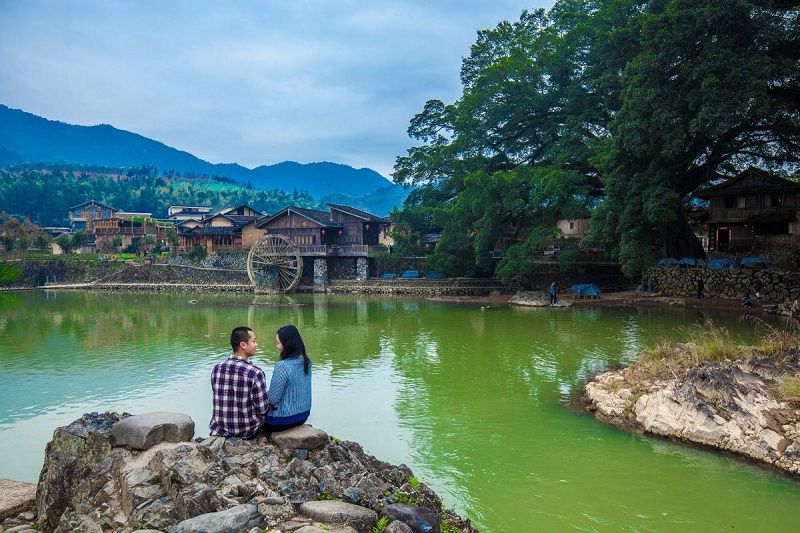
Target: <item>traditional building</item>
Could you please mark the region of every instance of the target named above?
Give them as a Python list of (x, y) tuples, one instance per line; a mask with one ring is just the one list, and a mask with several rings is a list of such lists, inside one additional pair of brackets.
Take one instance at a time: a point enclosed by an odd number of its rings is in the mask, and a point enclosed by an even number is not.
[(708, 218), (704, 225), (707, 237), (709, 250), (721, 252), (751, 249), (756, 238), (779, 235), (800, 233), (800, 223), (797, 218), (800, 211), (800, 184), (771, 174), (762, 170), (751, 167), (727, 181), (700, 191), (695, 197), (709, 200)]
[(146, 235), (152, 236), (156, 245), (166, 244), (168, 240), (167, 230), (174, 227), (173, 223), (154, 219), (151, 213), (130, 213), (121, 211), (108, 218), (94, 220), (94, 227), (97, 249), (101, 250), (114, 248), (114, 238), (119, 235), (121, 239), (119, 246), (124, 248), (129, 246)]
[(262, 230), (266, 233), (275, 233), (284, 235), (296, 245), (304, 256), (367, 256), (371, 247), (375, 248), (381, 245), (381, 236), (390, 225), (389, 220), (352, 207), (329, 203), (330, 212), (289, 206), (274, 215), (255, 224), (255, 228)]
[(84, 231), (89, 235), (94, 235), (94, 221), (100, 219), (107, 219), (115, 215), (116, 209), (107, 205), (92, 200), (70, 207), (69, 214), (70, 228), (71, 232), (80, 231)]
[(246, 205), (235, 207), (228, 207), (205, 215), (199, 220), (191, 219), (180, 222), (177, 227), (180, 246), (188, 252), (196, 246), (203, 246), (209, 254), (218, 250), (240, 250), (248, 248), (260, 237), (261, 232), (252, 231), (256, 221), (266, 218), (268, 214), (257, 211)]
[(210, 214), (212, 212), (212, 208), (207, 206), (194, 206), (174, 205), (168, 207), (168, 219), (177, 222), (181, 222), (192, 219), (199, 219), (206, 215)]

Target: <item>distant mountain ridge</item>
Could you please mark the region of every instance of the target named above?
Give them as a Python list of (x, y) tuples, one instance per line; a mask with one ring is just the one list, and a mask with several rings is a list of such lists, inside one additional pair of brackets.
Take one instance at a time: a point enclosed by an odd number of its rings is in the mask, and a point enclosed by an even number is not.
[(50, 120), (0, 104), (0, 168), (20, 162), (56, 162), (129, 168), (144, 165), (154, 166), (163, 171), (174, 170), (178, 172), (212, 176), (225, 176), (243, 184), (249, 183), (256, 189), (280, 189), (291, 192), (295, 189), (307, 191), (316, 198), (327, 197), (331, 192), (355, 197), (366, 195), (385, 188), (400, 188), (375, 171), (367, 168), (358, 169), (342, 164), (323, 162), (304, 164), (289, 161), (272, 165), (260, 166), (252, 170), (237, 164), (212, 164), (184, 151), (178, 150), (162, 143), (106, 124), (94, 126), (79, 126)]

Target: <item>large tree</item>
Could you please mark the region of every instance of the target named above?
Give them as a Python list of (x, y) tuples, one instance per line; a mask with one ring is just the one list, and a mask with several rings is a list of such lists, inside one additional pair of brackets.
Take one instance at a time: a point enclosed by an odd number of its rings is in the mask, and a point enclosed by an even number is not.
[(531, 255), (554, 230), (556, 220), (596, 209), (592, 237), (605, 243), (630, 274), (642, 268), (664, 249), (680, 256), (701, 253), (688, 225), (685, 209), (694, 189), (752, 162), (789, 170), (798, 159), (798, 10), (774, 2), (735, 0), (559, 0), (550, 11), (523, 12), (518, 22), (502, 22), (494, 30), (481, 31), (462, 67), (463, 96), (451, 105), (432, 99), (411, 122), (408, 134), (422, 143), (396, 159), (394, 181), (421, 187), (405, 204), (428, 228), (443, 231), (432, 262), (452, 273), (461, 273), (511, 228), (518, 234), (501, 271), (505, 276), (524, 269)]

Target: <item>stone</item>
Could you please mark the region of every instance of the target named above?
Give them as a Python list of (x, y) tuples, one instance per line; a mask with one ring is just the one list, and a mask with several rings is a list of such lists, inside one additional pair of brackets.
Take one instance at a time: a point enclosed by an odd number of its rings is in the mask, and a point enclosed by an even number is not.
[(195, 426), (194, 421), (187, 414), (166, 412), (152, 412), (126, 418), (114, 424), (110, 432), (110, 442), (113, 447), (127, 446), (137, 450), (145, 450), (163, 442), (187, 442), (193, 438)]
[(399, 520), (396, 520), (389, 523), (387, 527), (383, 531), (383, 533), (414, 533), (411, 527)]
[(272, 433), (270, 439), (281, 448), (297, 450), (298, 449), (303, 449), (307, 450), (322, 447), (330, 441), (330, 437), (325, 432), (306, 424), (301, 425), (284, 431)]
[(376, 512), (370, 509), (340, 501), (332, 500), (325, 500), (321, 501), (310, 501), (301, 504), (298, 509), (299, 513), (319, 522), (335, 524), (346, 524), (353, 528), (359, 533), (371, 533), (373, 527), (376, 525), (378, 516)]
[[(238, 533), (271, 530), (290, 533), (306, 526), (339, 533), (370, 533), (377, 521), (377, 511), (386, 506), (386, 494), (404, 493), (412, 496), (435, 515), (442, 511), (441, 501), (435, 493), (423, 484), (414, 489), (409, 482), (413, 474), (407, 466), (387, 463), (368, 455), (357, 443), (331, 440), (324, 432), (302, 428), (300, 437), (308, 431), (323, 444), (309, 450), (302, 459), (263, 436), (252, 440), (216, 437), (187, 442), (162, 442), (144, 451), (125, 446), (111, 448), (109, 434), (116, 423), (131, 416), (112, 413), (96, 414), (87, 415), (66, 427), (57, 428), (48, 447), (37, 493), (38, 530), (53, 533), (99, 533), (105, 531), (130, 532), (134, 527), (162, 532), (181, 533), (205, 531)], [(359, 499), (359, 506), (343, 502), (348, 496)], [(475, 533), (471, 526), (460, 529), (461, 533)], [(331, 500), (319, 501), (323, 494)]]
[(387, 516), (391, 522), (395, 521), (399, 521), (407, 525), (413, 533), (438, 533), (440, 530), (440, 521), (437, 513), (427, 508), (403, 504), (390, 504), (381, 512), (381, 516)]
[(170, 528), (169, 533), (205, 533), (209, 532), (220, 533), (239, 533), (247, 529), (261, 526), (261, 517), (256, 506), (245, 504), (221, 511), (201, 515), (185, 520)]

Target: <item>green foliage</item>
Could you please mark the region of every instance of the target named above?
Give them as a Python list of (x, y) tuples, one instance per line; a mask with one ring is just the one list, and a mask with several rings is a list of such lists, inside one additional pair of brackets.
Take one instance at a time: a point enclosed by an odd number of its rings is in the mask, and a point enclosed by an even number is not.
[(4, 262), (0, 264), (0, 285), (7, 285), (16, 283), (22, 280), (24, 274), (22, 269), (19, 265), (12, 263)]
[[(426, 232), (442, 232), (430, 265), (453, 276), (481, 263), (483, 250), (506, 247), (509, 257), (499, 265), (498, 274), (506, 279), (531, 268), (544, 234), (554, 232), (556, 220), (591, 216), (591, 242), (604, 245), (612, 257), (619, 259), (628, 275), (644, 270), (659, 255), (700, 257), (703, 252), (688, 223), (687, 211), (693, 202), (692, 193), (709, 182), (752, 165), (792, 172), (800, 168), (800, 116), (795, 103), (800, 99), (800, 49), (794, 44), (800, 23), (797, 10), (757, 1), (667, 0), (558, 0), (550, 11), (523, 12), (517, 22), (502, 22), (494, 29), (481, 31), (462, 67), (463, 95), (452, 105), (433, 99), (411, 120), (408, 135), (420, 143), (395, 160), (394, 181), (419, 186), (406, 200), (403, 210), (393, 213), (400, 248), (412, 250)], [(567, 267), (577, 256), (566, 253), (562, 260)]]
[(318, 497), (318, 500), (335, 500), (336, 498), (331, 495), (327, 490), (322, 490)]
[(388, 526), (389, 520), (387, 516), (381, 516), (372, 530), (372, 533), (380, 533)]
[(206, 258), (207, 252), (205, 248), (199, 245), (195, 245), (195, 247), (189, 252), (188, 256), (191, 260), (196, 261), (201, 261)]
[(412, 476), (409, 480), (410, 485), (411, 485), (414, 490), (419, 490), (420, 486), (420, 482), (418, 478), (416, 476)]
[(73, 171), (83, 167), (49, 165), (47, 170), (28, 169), (12, 172), (0, 169), (0, 211), (10, 211), (24, 214), (41, 226), (64, 226), (68, 224), (69, 208), (90, 199), (130, 212), (148, 212), (159, 218), (166, 218), (169, 205), (208, 205), (213, 207), (232, 206), (246, 204), (257, 210), (273, 213), (289, 205), (318, 209), (320, 204), (307, 193), (293, 195), (277, 189), (256, 191), (231, 183), (220, 183), (211, 179), (165, 179), (157, 177), (151, 172), (129, 172), (128, 176), (112, 173), (111, 169), (85, 176), (80, 171), (77, 177)]

